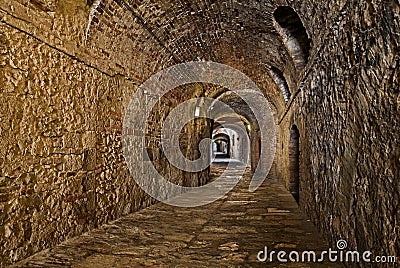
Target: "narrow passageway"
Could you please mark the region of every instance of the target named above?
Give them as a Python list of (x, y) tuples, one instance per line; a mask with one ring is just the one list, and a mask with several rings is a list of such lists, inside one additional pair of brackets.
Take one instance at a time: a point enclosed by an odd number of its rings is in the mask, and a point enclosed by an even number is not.
[[(328, 267), (324, 264), (303, 263), (281, 264), (277, 262), (271, 263), (262, 263), (257, 260), (257, 254), (267, 246), (269, 250), (303, 251), (308, 250), (322, 251), (329, 248), (310, 222), (299, 212), (297, 204), (289, 192), (282, 185), (267, 179), (255, 193), (247, 192), (251, 176), (248, 168), (244, 176), (234, 190), (223, 198), (205, 206), (193, 208), (174, 207), (160, 203), (105, 225), (98, 229), (63, 243), (51, 249), (44, 251), (16, 264), (15, 267), (279, 267)], [(216, 179), (228, 165), (220, 162), (212, 164), (211, 177)], [(224, 176), (235, 176), (235, 169)], [(333, 263), (329, 267), (336, 267)]]

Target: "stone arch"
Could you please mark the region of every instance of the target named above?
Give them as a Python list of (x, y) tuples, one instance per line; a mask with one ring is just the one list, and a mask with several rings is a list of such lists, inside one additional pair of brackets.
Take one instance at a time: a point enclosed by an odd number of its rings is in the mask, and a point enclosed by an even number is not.
[(308, 36), (307, 32), (298, 14), (292, 7), (288, 6), (281, 6), (276, 9), (273, 14), (275, 28), (282, 38), (285, 45), (289, 53), (293, 59), (295, 65), (297, 69), (301, 69), (305, 67), (308, 61), (311, 45), (311, 41)]

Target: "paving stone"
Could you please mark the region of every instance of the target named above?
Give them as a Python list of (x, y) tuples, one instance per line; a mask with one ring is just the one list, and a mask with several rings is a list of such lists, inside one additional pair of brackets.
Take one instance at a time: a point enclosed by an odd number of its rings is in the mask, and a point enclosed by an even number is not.
[[(181, 208), (167, 205), (160, 203), (136, 213), (129, 215), (93, 231), (45, 251), (14, 265), (14, 267), (29, 267), (34, 265), (44, 267), (52, 267), (58, 265), (81, 268), (86, 267), (267, 267), (328, 267), (323, 264), (289, 264), (285, 266), (278, 263), (269, 264), (259, 262), (256, 254), (266, 246), (273, 250), (314, 250), (318, 252), (328, 249), (328, 245), (320, 236), (315, 228), (300, 211), (293, 198), (286, 198), (284, 202), (276, 202), (272, 205), (268, 202), (288, 193), (284, 186), (267, 179), (256, 192), (250, 194), (245, 190), (250, 180), (249, 171), (247, 174), (224, 200), (200, 207), (190, 208)], [(225, 164), (220, 164), (213, 167), (214, 176), (218, 176)], [(326, 264), (330, 267), (342, 267), (338, 264)]]

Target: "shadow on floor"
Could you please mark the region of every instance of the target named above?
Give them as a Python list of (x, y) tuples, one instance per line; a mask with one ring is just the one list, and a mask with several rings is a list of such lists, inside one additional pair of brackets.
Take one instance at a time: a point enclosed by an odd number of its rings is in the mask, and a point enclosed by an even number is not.
[[(255, 193), (248, 192), (248, 187), (251, 177), (248, 167), (244, 176), (235, 188), (224, 197), (208, 205), (191, 208), (174, 207), (160, 203), (112, 222), (88, 233), (65, 242), (51, 249), (37, 254), (15, 265), (17, 267), (181, 267), (343, 267), (338, 264), (330, 263), (298, 263), (260, 262), (257, 258), (258, 253), (267, 247), (269, 251), (285, 250), (286, 252), (312, 250), (317, 252), (328, 250), (328, 246), (310, 222), (301, 213), (291, 194), (280, 184), (267, 179)], [(216, 163), (212, 166), (211, 175), (214, 179), (222, 173), (226, 167), (226, 163)]]

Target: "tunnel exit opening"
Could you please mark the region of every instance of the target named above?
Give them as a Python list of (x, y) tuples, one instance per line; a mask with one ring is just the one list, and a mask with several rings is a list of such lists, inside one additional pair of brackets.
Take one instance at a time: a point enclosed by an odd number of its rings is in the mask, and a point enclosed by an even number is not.
[(249, 148), (248, 139), (243, 135), (247, 135), (245, 130), (234, 126), (230, 126), (233, 128), (218, 127), (213, 130), (212, 137), (213, 142), (211, 150), (213, 161), (214, 163), (219, 162), (240, 162), (248, 166), (249, 158)]

